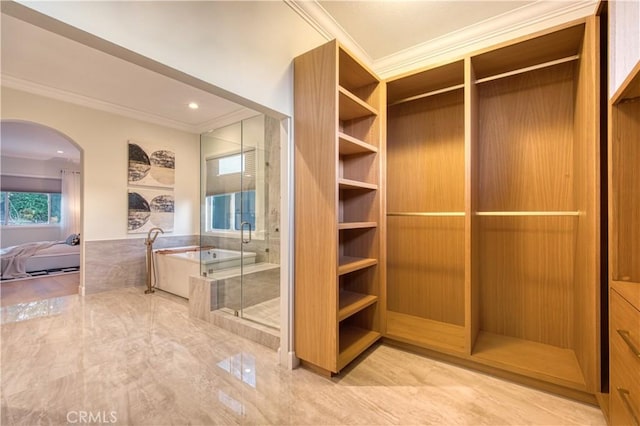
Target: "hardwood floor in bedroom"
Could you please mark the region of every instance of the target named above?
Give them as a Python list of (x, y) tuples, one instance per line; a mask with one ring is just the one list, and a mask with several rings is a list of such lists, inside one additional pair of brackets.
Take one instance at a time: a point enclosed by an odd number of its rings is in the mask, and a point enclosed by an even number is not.
[(71, 273), (61, 274), (6, 281), (0, 282), (0, 305), (4, 307), (22, 303), (63, 296), (77, 294), (79, 285), (79, 272), (73, 272)]

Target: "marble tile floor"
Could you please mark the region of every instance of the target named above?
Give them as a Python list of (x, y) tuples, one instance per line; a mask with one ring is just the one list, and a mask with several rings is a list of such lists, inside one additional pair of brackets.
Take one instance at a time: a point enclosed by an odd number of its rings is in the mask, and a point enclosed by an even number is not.
[(280, 296), (272, 299), (244, 308), (242, 314), (244, 318), (266, 325), (275, 329), (279, 329), (280, 325)]
[(20, 305), (2, 307), (0, 424), (5, 425), (25, 425), (82, 423), (87, 424), (155, 425), (273, 424), (284, 425), (355, 424), (447, 424), (499, 425), (518, 424), (561, 425), (606, 425), (598, 408), (572, 401), (383, 345), (373, 347), (342, 375), (328, 379), (301, 368), (291, 371), (278, 366), (274, 351), (218, 328), (207, 322), (189, 317), (186, 301), (160, 292), (144, 296), (142, 287), (121, 289), (85, 296), (67, 296), (46, 301), (40, 310)]

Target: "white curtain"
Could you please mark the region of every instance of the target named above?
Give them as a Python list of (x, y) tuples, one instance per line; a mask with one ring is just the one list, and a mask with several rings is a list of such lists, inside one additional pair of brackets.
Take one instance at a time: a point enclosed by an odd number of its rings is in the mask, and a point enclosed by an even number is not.
[(61, 210), (62, 222), (62, 233), (64, 239), (71, 234), (80, 234), (81, 184), (80, 173), (75, 171), (61, 170), (62, 182)]

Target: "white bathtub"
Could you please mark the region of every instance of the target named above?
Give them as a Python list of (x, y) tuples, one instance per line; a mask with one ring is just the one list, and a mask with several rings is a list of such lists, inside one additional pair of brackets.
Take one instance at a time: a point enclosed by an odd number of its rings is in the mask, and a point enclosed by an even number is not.
[(155, 272), (156, 270), (155, 283), (156, 288), (169, 292), (188, 299), (189, 295), (189, 276), (202, 276), (205, 272), (209, 277), (219, 271), (226, 272), (225, 275), (240, 275), (241, 258), (244, 265), (255, 264), (256, 253), (217, 249), (200, 250), (198, 246), (188, 246), (154, 250)]

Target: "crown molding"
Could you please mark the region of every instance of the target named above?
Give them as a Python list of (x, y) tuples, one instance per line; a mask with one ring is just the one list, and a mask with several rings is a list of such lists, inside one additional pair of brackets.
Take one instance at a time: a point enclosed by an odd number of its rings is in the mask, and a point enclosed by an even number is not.
[(284, 2), (306, 21), (312, 27), (322, 36), (327, 40), (337, 39), (341, 44), (367, 66), (371, 67), (373, 63), (373, 59), (329, 13), (315, 0), (284, 0)]
[(584, 1), (560, 2), (538, 1), (464, 28), (373, 61), (372, 69), (383, 79), (442, 61), (460, 57), (466, 54), (495, 44), (578, 19), (595, 13), (598, 4), (597, 0), (582, 0)]
[(170, 119), (164, 117), (96, 99), (22, 79), (5, 74), (0, 74), (0, 81), (2, 86), (34, 94), (77, 105), (98, 110), (123, 116), (134, 119), (191, 133), (197, 133), (197, 127), (186, 123)]
[(560, 1), (561, 2), (540, 0), (494, 17), (384, 57), (374, 60), (335, 20), (316, 0), (283, 0), (287, 4), (321, 35), (328, 40), (335, 38), (383, 79), (432, 64), (460, 57), (468, 53), (505, 41), (587, 16), (593, 14), (598, 6), (598, 0)]

